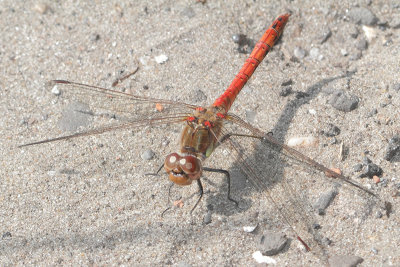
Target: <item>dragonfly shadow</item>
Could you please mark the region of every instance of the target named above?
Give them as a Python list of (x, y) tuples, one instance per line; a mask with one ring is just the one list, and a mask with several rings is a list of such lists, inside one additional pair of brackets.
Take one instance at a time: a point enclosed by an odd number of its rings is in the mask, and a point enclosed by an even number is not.
[[(242, 170), (238, 171), (238, 166), (242, 165), (243, 158), (248, 166), (255, 166), (257, 170), (262, 170), (259, 176), (262, 180), (261, 182), (265, 185), (260, 191), (274, 187), (274, 185), (281, 182), (284, 177), (285, 167), (289, 164), (282, 156), (279, 149), (271, 144), (267, 144), (263, 141), (255, 140), (249, 140), (244, 142), (239, 143), (240, 148), (247, 150), (251, 142), (254, 149), (244, 157), (237, 160), (228, 171), (233, 174), (232, 179), (231, 194), (239, 203), (239, 208), (233, 209), (225, 207), (228, 205), (219, 205), (213, 209), (217, 213), (228, 215), (237, 212), (244, 212), (250, 208), (252, 204), (248, 197), (251, 193), (257, 187), (249, 186), (245, 179), (246, 175)], [(288, 130), (298, 109), (307, 104), (319, 94), (324, 86), (334, 81), (339, 79), (351, 77), (356, 72), (348, 72), (342, 75), (324, 79), (312, 85), (304, 92), (300, 98), (296, 98), (287, 103), (276, 125), (271, 130), (273, 137), (283, 143), (288, 132)], [(220, 188), (219, 193), (207, 198), (207, 204), (216, 203), (218, 199), (226, 198), (226, 186)], [(241, 137), (247, 139), (256, 139), (248, 137)], [(289, 194), (289, 192), (280, 192), (284, 194)], [(247, 176), (251, 182), (251, 178)]]

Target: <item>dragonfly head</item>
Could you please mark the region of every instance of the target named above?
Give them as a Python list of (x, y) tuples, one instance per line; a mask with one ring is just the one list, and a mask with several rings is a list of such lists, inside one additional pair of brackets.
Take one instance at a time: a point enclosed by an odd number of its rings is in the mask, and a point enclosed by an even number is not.
[(180, 155), (177, 153), (172, 153), (167, 156), (165, 160), (164, 167), (166, 171), (169, 175), (169, 179), (175, 183), (179, 185), (190, 185), (194, 179), (195, 180), (200, 179), (202, 172), (202, 165), (200, 160), (196, 156), (189, 154), (184, 155)]

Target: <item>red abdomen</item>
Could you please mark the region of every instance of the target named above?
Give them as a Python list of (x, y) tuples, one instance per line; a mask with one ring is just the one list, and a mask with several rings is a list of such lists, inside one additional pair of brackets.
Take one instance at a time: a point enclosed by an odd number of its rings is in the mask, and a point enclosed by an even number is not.
[(217, 107), (221, 107), (225, 110), (225, 114), (229, 110), (233, 102), (240, 91), (249, 79), (254, 72), (257, 67), (275, 43), (279, 38), (289, 18), (290, 14), (285, 14), (278, 17), (266, 31), (259, 41), (257, 43), (251, 54), (244, 64), (243, 66), (230, 85), (222, 95), (214, 102), (213, 106)]

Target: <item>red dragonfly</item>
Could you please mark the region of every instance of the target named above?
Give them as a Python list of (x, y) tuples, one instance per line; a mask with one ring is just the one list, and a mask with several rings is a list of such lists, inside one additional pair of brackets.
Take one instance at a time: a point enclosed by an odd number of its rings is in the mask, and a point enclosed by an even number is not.
[[(229, 111), (236, 97), (254, 72), (257, 67), (281, 35), (290, 15), (285, 13), (274, 20), (259, 41), (239, 72), (224, 93), (209, 107), (203, 107), (179, 102), (133, 95), (129, 93), (63, 80), (57, 80), (51, 81), (50, 86), (56, 85), (63, 88), (63, 94), (68, 98), (86, 99), (89, 103), (93, 104), (95, 109), (101, 109), (102, 105), (106, 109), (122, 115), (125, 119), (114, 121), (110, 124), (70, 135), (44, 140), (23, 145), (27, 146), (63, 140), (102, 133), (118, 129), (138, 129), (145, 126), (153, 126), (186, 122), (180, 140), (180, 150), (167, 156), (164, 163), (164, 167), (169, 176), (170, 180), (179, 185), (190, 185), (194, 180), (199, 185), (200, 196), (192, 210), (196, 207), (203, 195), (203, 187), (200, 179), (204, 171), (224, 173), (228, 179), (228, 198), (236, 203), (230, 196), (230, 178), (228, 171), (203, 167), (203, 163), (219, 145), (227, 145), (230, 149), (232, 155), (236, 155), (237, 163), (241, 169), (256, 188), (266, 194), (268, 199), (278, 212), (281, 222), (289, 227), (294, 235), (305, 247), (319, 255), (325, 255), (320, 243), (321, 239), (312, 227), (314, 221), (308, 206), (304, 204), (288, 180), (283, 178), (279, 181), (273, 181), (262, 167), (264, 163), (262, 156), (257, 155), (255, 160), (251, 153), (261, 150), (270, 151), (276, 151), (287, 159), (301, 164), (323, 173), (328, 177), (333, 178), (339, 182), (350, 185), (367, 194), (375, 196), (372, 192), (365, 189), (360, 185), (329, 169), (290, 147), (281, 143), (270, 134), (264, 132), (252, 126)], [(163, 111), (156, 110), (154, 104), (162, 105)], [(265, 161), (270, 160), (270, 154), (267, 154)], [(284, 195), (290, 201), (282, 201)]]

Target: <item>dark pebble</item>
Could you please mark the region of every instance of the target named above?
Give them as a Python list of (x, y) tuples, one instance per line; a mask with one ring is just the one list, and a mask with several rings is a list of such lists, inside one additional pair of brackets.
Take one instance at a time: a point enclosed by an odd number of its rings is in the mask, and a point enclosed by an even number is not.
[(281, 250), (283, 250), (287, 242), (287, 240), (286, 236), (282, 233), (277, 233), (273, 231), (267, 231), (261, 236), (258, 248), (263, 255), (270, 256), (278, 254)]
[(13, 235), (9, 232), (6, 232), (2, 234), (2, 239), (9, 238), (13, 237), (11, 236)]
[(321, 37), (320, 44), (322, 44), (326, 42), (332, 35), (332, 30), (331, 32), (330, 28), (326, 28), (322, 30), (324, 31), (323, 32)]
[(388, 145), (385, 156), (385, 160), (390, 161), (394, 159), (399, 160), (400, 160), (400, 136), (396, 135), (389, 140)]
[(376, 24), (378, 20), (376, 16), (368, 9), (363, 7), (354, 7), (347, 14), (351, 21), (357, 24), (368, 25), (374, 25)]
[(363, 164), (360, 163), (353, 166), (353, 171), (356, 172), (360, 172), (362, 170)]
[(349, 112), (357, 108), (359, 102), (359, 98), (353, 95), (347, 96), (343, 90), (336, 90), (336, 91), (332, 93), (331, 97), (329, 100), (329, 104), (331, 104), (335, 109), (346, 112)]
[(315, 222), (312, 226), (313, 229), (318, 230), (322, 228), (320, 224), (316, 223)]
[(363, 38), (359, 40), (358, 40), (356, 44), (356, 48), (360, 50), (361, 51), (363, 51), (367, 49), (368, 47), (368, 42)]
[(212, 222), (212, 214), (211, 210), (209, 210), (204, 217), (203, 222), (204, 224), (208, 224)]
[(377, 176), (378, 176), (382, 175), (383, 171), (379, 166), (373, 163), (369, 163), (365, 165), (364, 165), (360, 175), (359, 177), (362, 178), (366, 177), (371, 178), (376, 175)]
[(336, 189), (333, 189), (321, 195), (317, 201), (313, 206), (313, 207), (317, 212), (320, 215), (324, 215), (325, 213), (326, 208), (328, 207), (338, 193)]
[(336, 136), (340, 134), (340, 129), (336, 126), (332, 124), (328, 124), (328, 128), (324, 131), (323, 130), (324, 135), (328, 137), (332, 137)]

